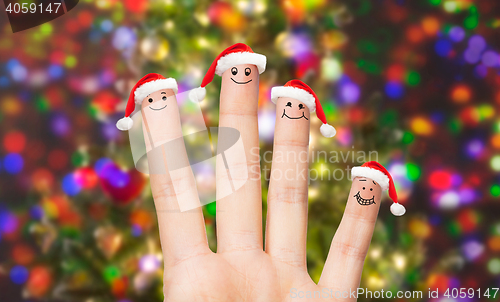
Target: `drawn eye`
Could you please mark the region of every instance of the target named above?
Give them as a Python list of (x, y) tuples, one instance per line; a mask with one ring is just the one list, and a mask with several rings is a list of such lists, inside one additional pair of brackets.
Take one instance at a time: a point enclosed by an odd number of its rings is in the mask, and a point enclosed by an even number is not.
[(238, 73), (238, 69), (235, 67), (234, 66), (231, 70), (231, 72), (234, 76), (235, 75)]
[(251, 74), (251, 69), (249, 68), (245, 68), (245, 75), (248, 76)]
[(147, 100), (151, 103), (154, 101), (152, 100), (154, 99), (150, 98)]
[(363, 190), (365, 190), (365, 187), (363, 187)]
[(373, 188), (370, 188), (370, 191), (373, 191)]
[(291, 101), (290, 103), (289, 101), (286, 105), (286, 106), (291, 107), (292, 107)]
[(167, 99), (166, 95), (165, 97), (164, 95), (162, 98), (163, 101), (166, 101)]
[(304, 105), (302, 104), (300, 104), (298, 105), (299, 109), (304, 109)]

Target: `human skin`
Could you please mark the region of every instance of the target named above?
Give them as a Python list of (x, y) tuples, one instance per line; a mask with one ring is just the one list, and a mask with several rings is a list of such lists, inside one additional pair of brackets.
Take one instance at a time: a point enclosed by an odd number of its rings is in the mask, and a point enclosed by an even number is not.
[[(273, 160), (268, 197), (268, 206), (265, 249), (262, 234), (262, 204), (259, 160), (250, 149), (258, 147), (257, 102), (258, 87), (254, 79), (251, 86), (226, 86), (221, 88), (220, 127), (234, 127), (240, 131), (247, 157), (239, 161), (228, 154), (229, 170), (233, 166), (248, 165), (249, 169), (249, 179), (244, 186), (232, 194), (217, 201), (216, 223), (217, 229), (217, 252), (212, 252), (208, 246), (201, 208), (186, 212), (179, 212), (178, 203), (189, 199), (199, 201), (192, 173), (184, 173), (173, 181), (168, 173), (150, 176), (151, 186), (158, 217), (160, 236), (164, 259), (164, 301), (296, 301), (292, 293), (321, 291), (326, 288), (337, 290), (355, 290), (359, 283), (363, 264), (373, 232), (380, 203), (380, 187), (361, 178), (354, 179), (342, 222), (335, 236), (319, 284), (315, 283), (309, 276), (306, 264), (307, 198), (308, 180), (303, 169), (308, 167), (307, 158), (300, 156), (283, 157), (281, 161)], [(308, 152), (310, 109), (299, 107), (300, 102), (290, 98), (278, 98), (276, 108), (276, 118), (274, 151)], [(151, 135), (160, 142), (179, 137), (181, 133), (176, 104), (165, 108), (167, 117), (150, 112), (145, 114), (151, 127), (144, 130), (165, 132)], [(373, 193), (375, 204), (367, 206), (360, 205), (355, 196), (360, 191), (367, 200)], [(153, 106), (161, 109), (161, 94), (153, 93)], [(221, 84), (240, 85), (233, 82), (225, 72)], [(226, 191), (228, 183), (223, 179), (216, 189)], [(217, 170), (226, 169), (222, 162), (217, 162)], [(181, 161), (187, 160), (182, 153), (176, 160)], [(174, 190), (174, 184), (183, 187), (181, 191)], [(354, 297), (337, 301), (356, 301)], [(329, 299), (319, 298), (307, 301), (323, 301)], [(143, 112), (149, 105), (143, 102)], [(156, 127), (161, 121), (166, 127)], [(257, 75), (257, 68), (252, 65), (253, 71)], [(367, 183), (375, 190), (369, 191)], [(293, 119), (303, 115), (307, 118)], [(283, 116), (283, 109), (289, 117)], [(162, 150), (165, 157), (168, 150)], [(149, 162), (150, 166), (159, 162)]]

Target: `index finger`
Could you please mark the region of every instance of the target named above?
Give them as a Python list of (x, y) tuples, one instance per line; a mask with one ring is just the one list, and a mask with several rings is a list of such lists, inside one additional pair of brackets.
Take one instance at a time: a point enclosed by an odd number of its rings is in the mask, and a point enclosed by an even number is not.
[[(166, 266), (171, 266), (194, 255), (205, 253), (210, 253), (208, 246), (202, 210), (199, 206), (188, 212), (181, 212), (182, 207), (178, 202), (200, 205), (199, 199), (194, 178), (185, 149), (178, 106), (176, 97), (172, 90), (168, 89), (151, 93), (142, 103), (143, 126), (150, 171), (150, 184), (157, 213), (161, 244)], [(175, 163), (178, 168), (169, 170), (169, 164)]]

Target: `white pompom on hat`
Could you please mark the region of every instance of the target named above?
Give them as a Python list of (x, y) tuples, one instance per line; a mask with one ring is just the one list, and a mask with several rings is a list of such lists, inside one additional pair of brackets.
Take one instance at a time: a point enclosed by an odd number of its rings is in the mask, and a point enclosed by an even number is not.
[(125, 117), (121, 119), (116, 123), (116, 127), (120, 130), (125, 131), (131, 129), (133, 125), (133, 121), (130, 117), (134, 111), (136, 104), (141, 104), (142, 100), (150, 94), (157, 91), (164, 89), (172, 89), (176, 93), (178, 92), (178, 88), (176, 80), (172, 78), (164, 78), (161, 74), (153, 73), (149, 73), (142, 78), (136, 83), (132, 89), (128, 99), (126, 108), (125, 113)]
[(216, 74), (220, 76), (228, 69), (236, 65), (249, 64), (256, 65), (259, 73), (260, 74), (265, 71), (267, 59), (265, 55), (254, 53), (253, 51), (249, 46), (243, 43), (237, 43), (227, 48), (218, 55), (209, 68), (202, 81), (201, 85), (190, 92), (189, 96), (192, 101), (202, 101), (206, 94), (206, 87), (213, 79)]
[(323, 124), (320, 128), (320, 131), (323, 136), (330, 138), (336, 135), (336, 129), (332, 126), (327, 123), (326, 117), (323, 110), (318, 98), (313, 90), (306, 84), (299, 80), (295, 79), (289, 81), (283, 86), (279, 86), (271, 88), (271, 101), (276, 104), (276, 102), (279, 97), (289, 97), (297, 100), (305, 104), (309, 109), (311, 113), (316, 112), (317, 117), (320, 119)]
[(390, 174), (382, 165), (375, 161), (370, 161), (365, 163), (361, 166), (353, 167), (351, 172), (353, 180), (356, 177), (365, 177), (371, 179), (379, 184), (383, 191), (389, 190), (389, 197), (394, 201), (390, 208), (392, 214), (396, 216), (400, 216), (404, 215), (406, 211), (405, 207), (398, 202), (397, 194), (392, 176)]

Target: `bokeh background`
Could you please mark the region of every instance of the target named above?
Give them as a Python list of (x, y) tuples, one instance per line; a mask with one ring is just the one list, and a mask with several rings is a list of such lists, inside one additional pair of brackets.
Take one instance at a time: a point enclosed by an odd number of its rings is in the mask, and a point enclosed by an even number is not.
[[(488, 0), (296, 0), (274, 1), (263, 0), (211, 1), (81, 0), (77, 7), (64, 16), (35, 28), (13, 34), (5, 13), (0, 14), (0, 288), (1, 301), (161, 301), (162, 263), (155, 213), (147, 177), (134, 170), (127, 134), (117, 131), (114, 123), (123, 116), (124, 104), (132, 85), (145, 74), (153, 71), (177, 79), (181, 92), (198, 86), (213, 59), (228, 45), (241, 41), (268, 57), (268, 66), (260, 81), (259, 121), (262, 153), (272, 149), (275, 109), (269, 99), (271, 87), (297, 77), (310, 85), (320, 97), (329, 122), (339, 130), (335, 139), (324, 139), (319, 133), (319, 120), (312, 118), (311, 150), (333, 152), (378, 151), (378, 160), (388, 167), (395, 179), (401, 201), (407, 208), (407, 215), (397, 218), (389, 213), (389, 200), (383, 202), (360, 286), (373, 290), (419, 290), (455, 288), (500, 288), (500, 87), (500, 2)], [(349, 179), (328, 180), (333, 171), (361, 164), (357, 156), (346, 160), (326, 158), (311, 164), (325, 179), (311, 182), (308, 239), (308, 267), (313, 280), (318, 280), (334, 233), (342, 215), (350, 185)], [(207, 126), (217, 127), (220, 78), (216, 77), (203, 104)], [(211, 247), (215, 249), (215, 203), (203, 208)], [(484, 301), (488, 298), (465, 298), (445, 301)], [(268, 176), (263, 174), (264, 210)]]

